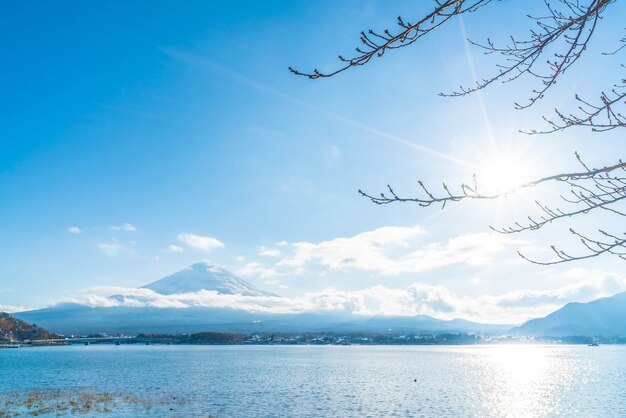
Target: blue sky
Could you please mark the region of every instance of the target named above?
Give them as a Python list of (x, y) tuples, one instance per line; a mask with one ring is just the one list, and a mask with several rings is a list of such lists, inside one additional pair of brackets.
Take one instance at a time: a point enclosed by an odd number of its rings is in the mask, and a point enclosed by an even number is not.
[[(626, 289), (623, 264), (610, 258), (552, 268), (528, 265), (514, 254), (519, 247), (539, 255), (548, 242), (569, 244), (566, 224), (553, 226), (539, 233), (505, 237), (491, 235), (487, 226), (525, 217), (529, 208), (523, 195), (498, 203), (465, 202), (445, 209), (399, 205), (378, 207), (359, 197), (356, 190), (382, 191), (387, 183), (410, 194), (419, 178), (436, 187), (445, 179), (451, 186), (467, 181), (474, 172), (496, 179), (502, 166), (522, 167), (524, 179), (576, 167), (573, 154), (576, 149), (597, 165), (612, 163), (622, 146), (618, 132), (598, 135), (581, 130), (545, 137), (527, 137), (516, 130), (541, 126), (541, 116), (557, 104), (571, 107), (574, 91), (594, 95), (619, 79), (618, 57), (605, 57), (596, 48), (536, 107), (522, 112), (513, 110), (513, 102), (528, 97), (534, 81), (524, 80), (461, 99), (443, 99), (436, 95), (493, 71), (493, 61), (465, 42), (466, 35), (479, 40), (526, 31), (524, 2), (496, 4), (431, 36), (426, 42), (390, 54), (380, 61), (328, 80), (312, 81), (291, 75), (286, 68), (332, 68), (339, 53), (347, 54), (355, 47), (359, 30), (391, 26), (398, 14), (413, 18), (421, 13), (412, 2), (189, 2), (183, 5), (165, 2), (68, 2), (3, 3), (0, 7), (1, 92), (0, 159), (0, 307), (37, 307), (54, 303), (96, 286), (137, 287), (200, 260), (211, 260), (274, 292), (294, 298), (323, 291), (358, 292), (367, 289), (423, 289), (414, 312), (498, 321), (516, 321), (545, 312), (570, 300), (585, 300)], [(606, 18), (594, 41), (599, 46), (615, 44), (624, 31), (618, 19)], [(576, 221), (582, 229), (612, 221), (599, 214)], [(493, 310), (477, 312), (470, 302), (492, 300)], [(432, 301), (443, 298), (456, 308), (438, 311)], [(550, 199), (550, 191), (539, 190), (537, 196)]]

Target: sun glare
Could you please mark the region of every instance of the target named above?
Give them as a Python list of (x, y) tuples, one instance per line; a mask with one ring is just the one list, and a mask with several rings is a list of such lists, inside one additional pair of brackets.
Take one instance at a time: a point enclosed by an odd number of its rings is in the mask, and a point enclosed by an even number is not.
[(483, 193), (494, 194), (501, 194), (514, 191), (518, 187), (527, 182), (535, 179), (536, 167), (530, 162), (522, 158), (521, 155), (500, 155), (502, 154), (483, 160), (485, 161), (479, 165), (480, 169), (476, 173), (477, 182), (479, 191)]

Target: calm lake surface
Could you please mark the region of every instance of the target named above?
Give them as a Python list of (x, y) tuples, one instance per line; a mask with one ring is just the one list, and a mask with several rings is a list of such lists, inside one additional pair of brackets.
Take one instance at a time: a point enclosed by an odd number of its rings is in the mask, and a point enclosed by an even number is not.
[(577, 416), (586, 417), (626, 417), (626, 346), (465, 346), (459, 347), (387, 346), (189, 346), (91, 345), (81, 346), (29, 348), (0, 350), (0, 394), (37, 389), (56, 389), (71, 391), (85, 389), (107, 392), (123, 392), (154, 399), (184, 399), (184, 403), (158, 405), (148, 412), (139, 410), (114, 410), (109, 416), (204, 416), (235, 417), (296, 416), (327, 417), (385, 416), (462, 417), (466, 416), (523, 417)]

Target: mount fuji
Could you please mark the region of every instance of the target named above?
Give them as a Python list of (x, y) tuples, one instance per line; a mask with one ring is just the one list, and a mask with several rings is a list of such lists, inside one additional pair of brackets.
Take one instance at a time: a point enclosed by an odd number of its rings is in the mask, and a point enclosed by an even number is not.
[(159, 280), (153, 282), (142, 287), (164, 295), (168, 295), (184, 293), (195, 293), (203, 290), (210, 291), (215, 291), (220, 294), (231, 295), (254, 296), (271, 296), (278, 297), (275, 294), (261, 290), (252, 284), (236, 276), (229, 271), (222, 267), (203, 262), (199, 262), (192, 265), (185, 269)]

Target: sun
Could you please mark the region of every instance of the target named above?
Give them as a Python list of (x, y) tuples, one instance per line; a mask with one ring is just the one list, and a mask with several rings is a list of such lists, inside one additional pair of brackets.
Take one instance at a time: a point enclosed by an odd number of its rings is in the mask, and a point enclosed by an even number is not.
[(546, 175), (550, 159), (549, 155), (523, 144), (505, 144), (498, 149), (494, 146), (491, 150), (485, 151), (474, 160), (477, 190), (479, 195), (497, 197), (495, 204), (483, 206), (484, 210), (493, 215), (492, 225), (498, 226), (508, 224), (526, 216), (529, 210), (534, 210), (536, 200), (546, 196), (546, 190), (538, 190), (533, 187), (521, 187)]
[(477, 164), (478, 168), (476, 175), (477, 183), (479, 192), (483, 194), (505, 194), (513, 192), (520, 186), (530, 181), (534, 180), (537, 169), (535, 162), (527, 158), (521, 153), (495, 153), (487, 157), (483, 157), (481, 162)]

